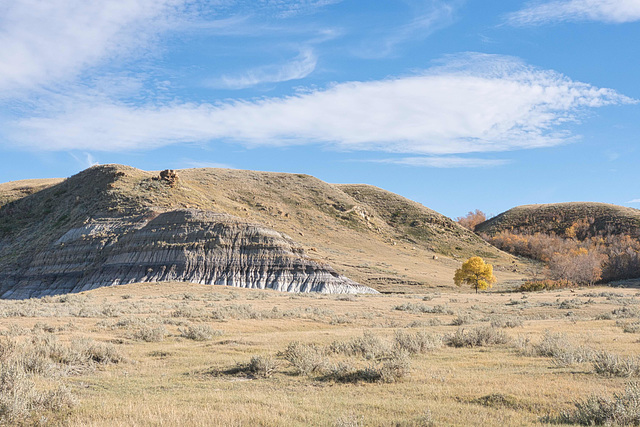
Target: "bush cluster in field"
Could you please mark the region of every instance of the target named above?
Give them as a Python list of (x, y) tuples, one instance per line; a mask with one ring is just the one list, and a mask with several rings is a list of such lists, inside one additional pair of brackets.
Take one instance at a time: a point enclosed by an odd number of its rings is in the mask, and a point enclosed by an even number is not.
[(206, 341), (211, 339), (215, 336), (219, 336), (223, 334), (223, 331), (215, 329), (208, 325), (204, 324), (196, 324), (194, 325), (189, 325), (185, 328), (179, 328), (180, 335), (185, 338), (190, 339), (196, 341)]
[[(128, 297), (116, 303), (96, 301), (93, 297), (82, 294), (71, 294), (54, 297), (48, 296), (43, 298), (20, 301), (0, 301), (0, 318), (51, 317), (104, 318), (119, 318), (123, 316), (142, 315), (168, 316), (176, 318), (210, 320), (261, 319), (282, 319), (295, 318), (326, 322), (336, 324), (353, 322), (355, 315), (336, 315), (333, 310), (314, 307), (296, 308), (288, 310), (279, 309), (276, 305), (270, 310), (258, 310), (250, 304), (235, 304), (219, 305), (220, 301), (232, 301), (240, 299), (238, 293), (225, 294), (212, 292), (201, 295), (188, 293), (155, 297), (166, 301), (136, 300)], [(323, 295), (305, 294), (294, 294), (287, 297), (295, 299), (304, 298), (322, 299), (327, 297)], [(265, 292), (255, 292), (247, 295), (246, 300), (263, 300), (267, 298)], [(354, 297), (336, 297), (336, 301), (355, 301)], [(200, 306), (194, 306), (192, 302), (199, 302)]]
[[(292, 342), (282, 354), (298, 374), (305, 375), (315, 374), (319, 379), (340, 382), (394, 382), (406, 376), (411, 366), (409, 356), (436, 350), (442, 346), (442, 337), (421, 331), (413, 334), (397, 330), (392, 341), (385, 340), (369, 332), (365, 332), (363, 336), (346, 341), (336, 341), (325, 347), (319, 347), (314, 345)], [(332, 356), (338, 355), (346, 356), (347, 360), (332, 360)], [(356, 363), (357, 360), (369, 362), (366, 366)]]
[[(326, 346), (292, 341), (285, 350), (278, 356), (287, 361), (296, 374), (315, 377), (320, 380), (342, 382), (394, 382), (404, 377), (409, 372), (411, 364), (410, 356), (427, 353), (440, 348), (445, 344), (452, 347), (477, 347), (510, 344), (511, 338), (500, 329), (489, 326), (482, 326), (467, 330), (460, 327), (455, 333), (442, 336), (421, 331), (413, 333), (396, 330), (393, 340), (385, 340), (367, 331), (360, 337), (345, 341), (336, 341)], [(258, 373), (255, 368), (258, 358), (251, 363), (237, 366), (223, 372), (230, 373), (249, 373), (261, 376), (270, 376), (274, 371)], [(265, 366), (280, 366), (273, 363), (266, 363), (269, 359), (264, 359)], [(369, 362), (364, 366), (356, 361)], [(549, 355), (545, 351), (536, 355)], [(547, 345), (543, 343), (538, 346)]]
[[(0, 341), (0, 424), (30, 424), (29, 419), (46, 420), (45, 413), (52, 414), (70, 408), (75, 400), (69, 389), (60, 382), (60, 376), (82, 373), (93, 369), (100, 364), (121, 363), (124, 359), (113, 345), (86, 339), (73, 340), (69, 345), (62, 344), (55, 335), (42, 332), (37, 332), (26, 340), (20, 341), (14, 338), (5, 338)], [(47, 386), (42, 386), (43, 381)]]
[(278, 359), (268, 356), (254, 356), (249, 363), (242, 363), (221, 372), (225, 374), (243, 374), (262, 377), (269, 377), (282, 365), (281, 361), (286, 361), (294, 374), (312, 377), (320, 381), (351, 382), (395, 382), (406, 376), (411, 368), (410, 356), (430, 352), (442, 347), (443, 343), (440, 336), (420, 331), (413, 334), (397, 330), (392, 340), (386, 340), (367, 331), (360, 337), (345, 341), (335, 341), (328, 345), (323, 346), (295, 341), (290, 343), (284, 351), (278, 353)]
[(455, 333), (445, 336), (445, 341), (449, 346), (456, 347), (481, 347), (495, 345), (506, 344), (510, 342), (510, 337), (500, 329), (488, 326), (482, 326), (467, 330), (464, 328), (459, 328)]
[(634, 356), (625, 357), (606, 351), (596, 351), (584, 346), (577, 346), (571, 343), (565, 334), (554, 334), (547, 331), (542, 339), (539, 343), (533, 344), (527, 341), (522, 341), (515, 343), (521, 353), (526, 356), (533, 356), (550, 357), (557, 366), (568, 366), (581, 363), (590, 363), (592, 366), (593, 373), (604, 376), (617, 377), (640, 377), (640, 357)]
[(452, 310), (445, 305), (437, 305), (433, 307), (423, 304), (409, 303), (405, 303), (400, 305), (395, 306), (394, 309), (400, 311), (405, 311), (415, 313), (447, 314), (452, 315), (454, 314), (453, 310)]

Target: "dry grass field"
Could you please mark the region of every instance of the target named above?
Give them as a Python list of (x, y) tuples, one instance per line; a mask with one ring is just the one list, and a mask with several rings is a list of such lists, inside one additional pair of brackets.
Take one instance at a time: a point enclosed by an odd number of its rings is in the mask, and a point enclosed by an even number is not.
[(364, 296), (285, 293), (177, 283), (114, 286), (84, 293), (20, 301), (0, 301), (0, 424), (91, 426), (322, 425), (326, 426), (535, 425), (616, 421), (621, 424), (639, 422), (638, 393), (632, 383), (640, 374), (640, 293), (637, 289), (595, 288), (524, 294), (498, 290), (477, 294), (446, 289), (442, 293)]

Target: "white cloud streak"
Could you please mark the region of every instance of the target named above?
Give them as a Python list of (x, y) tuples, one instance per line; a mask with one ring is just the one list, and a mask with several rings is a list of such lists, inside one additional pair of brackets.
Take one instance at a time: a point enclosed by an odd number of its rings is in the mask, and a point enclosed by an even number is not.
[(180, 162), (184, 165), (189, 168), (215, 168), (232, 169), (236, 169), (235, 167), (229, 164), (216, 162), (200, 161), (190, 160), (188, 159), (184, 159)]
[(638, 199), (634, 199), (627, 202), (628, 203), (640, 203), (640, 198)]
[(414, 15), (410, 22), (395, 29), (380, 40), (368, 41), (360, 51), (355, 53), (359, 56), (371, 58), (379, 58), (391, 55), (399, 45), (411, 40), (423, 40), (435, 32), (450, 25), (454, 20), (454, 16), (459, 6), (460, 1), (451, 1), (435, 0), (424, 2), (417, 2), (419, 6), (414, 5), (413, 11)]
[(22, 0), (4, 2), (0, 7), (0, 93), (34, 88), (71, 79), (87, 68), (99, 65), (106, 60), (140, 53), (151, 40), (162, 31), (168, 28), (177, 10), (184, 6), (187, 0), (120, 0), (98, 1), (76, 0)]
[(484, 168), (501, 166), (510, 163), (510, 160), (506, 159), (493, 159), (471, 158), (448, 156), (446, 157), (409, 157), (394, 159), (373, 160), (370, 162), (393, 164), (419, 167), (442, 168)]
[(268, 83), (275, 83), (301, 79), (312, 73), (315, 69), (317, 62), (317, 57), (311, 49), (305, 49), (293, 60), (284, 64), (264, 66), (251, 70), (240, 76), (226, 76), (206, 82), (207, 86), (218, 88), (241, 89)]
[(552, 22), (562, 22), (571, 21), (575, 22), (586, 21), (598, 21), (608, 23), (626, 23), (640, 20), (640, 1), (636, 0), (561, 0), (534, 4), (524, 9), (507, 15), (507, 23), (517, 26), (537, 25)]
[(86, 152), (81, 156), (77, 155), (72, 152), (68, 153), (79, 163), (84, 166), (82, 167), (84, 168), (88, 168), (94, 166), (99, 165), (99, 163), (91, 154)]
[(7, 139), (22, 147), (43, 150), (89, 150), (116, 151), (148, 149), (176, 143), (204, 143), (215, 140), (240, 143), (249, 146), (322, 144), (343, 150), (375, 150), (436, 155), (477, 152), (490, 152), (552, 146), (566, 142), (573, 137), (561, 126), (568, 121), (575, 121), (585, 109), (636, 102), (610, 89), (597, 88), (585, 83), (575, 82), (560, 74), (527, 66), (510, 57), (470, 54), (452, 58), (445, 66), (427, 70), (424, 74), (378, 81), (341, 83), (327, 89), (310, 91), (286, 97), (275, 97), (252, 100), (194, 104), (130, 105), (114, 101), (68, 98), (32, 117), (19, 120), (4, 130)]
[(304, 0), (286, 1), (276, 0), (274, 1), (267, 1), (267, 4), (280, 10), (280, 16), (285, 18), (297, 15), (309, 13), (323, 7), (341, 2), (343, 0)]

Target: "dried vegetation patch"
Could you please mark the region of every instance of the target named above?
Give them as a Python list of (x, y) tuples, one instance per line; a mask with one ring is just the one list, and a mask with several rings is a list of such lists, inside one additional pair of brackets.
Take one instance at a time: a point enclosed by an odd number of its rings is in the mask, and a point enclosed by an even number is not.
[(82, 294), (23, 301), (0, 301), (0, 424), (34, 423), (69, 426), (150, 424), (187, 425), (247, 425), (538, 425), (542, 422), (572, 424), (634, 424), (635, 380), (640, 376), (639, 341), (632, 325), (640, 322), (640, 305), (636, 289), (577, 289), (523, 294), (515, 293), (400, 295), (343, 296), (290, 294), (184, 284), (145, 284), (106, 288)]

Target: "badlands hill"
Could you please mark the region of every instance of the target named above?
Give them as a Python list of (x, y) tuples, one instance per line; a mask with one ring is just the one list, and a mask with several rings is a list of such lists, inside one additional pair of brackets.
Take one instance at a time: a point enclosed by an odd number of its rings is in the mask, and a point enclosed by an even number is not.
[(500, 214), (476, 226), (475, 231), (482, 234), (494, 235), (503, 231), (510, 231), (524, 234), (543, 233), (552, 233), (563, 237), (571, 226), (580, 221), (588, 223), (588, 235), (593, 236), (600, 234), (626, 234), (636, 238), (640, 238), (640, 210), (610, 204), (587, 202), (571, 202), (566, 203), (528, 205), (518, 206)]
[(121, 165), (104, 165), (90, 168), (65, 180), (30, 180), (0, 184), (0, 297), (19, 298), (80, 291), (108, 285), (138, 282), (180, 281), (295, 291), (342, 292), (352, 293), (397, 290), (410, 286), (451, 286), (454, 271), (465, 257), (480, 255), (493, 262), (501, 280), (519, 279), (522, 268), (513, 257), (496, 249), (448, 218), (419, 204), (375, 187), (364, 185), (332, 185), (307, 175), (220, 169), (190, 169), (169, 173), (148, 172)]

